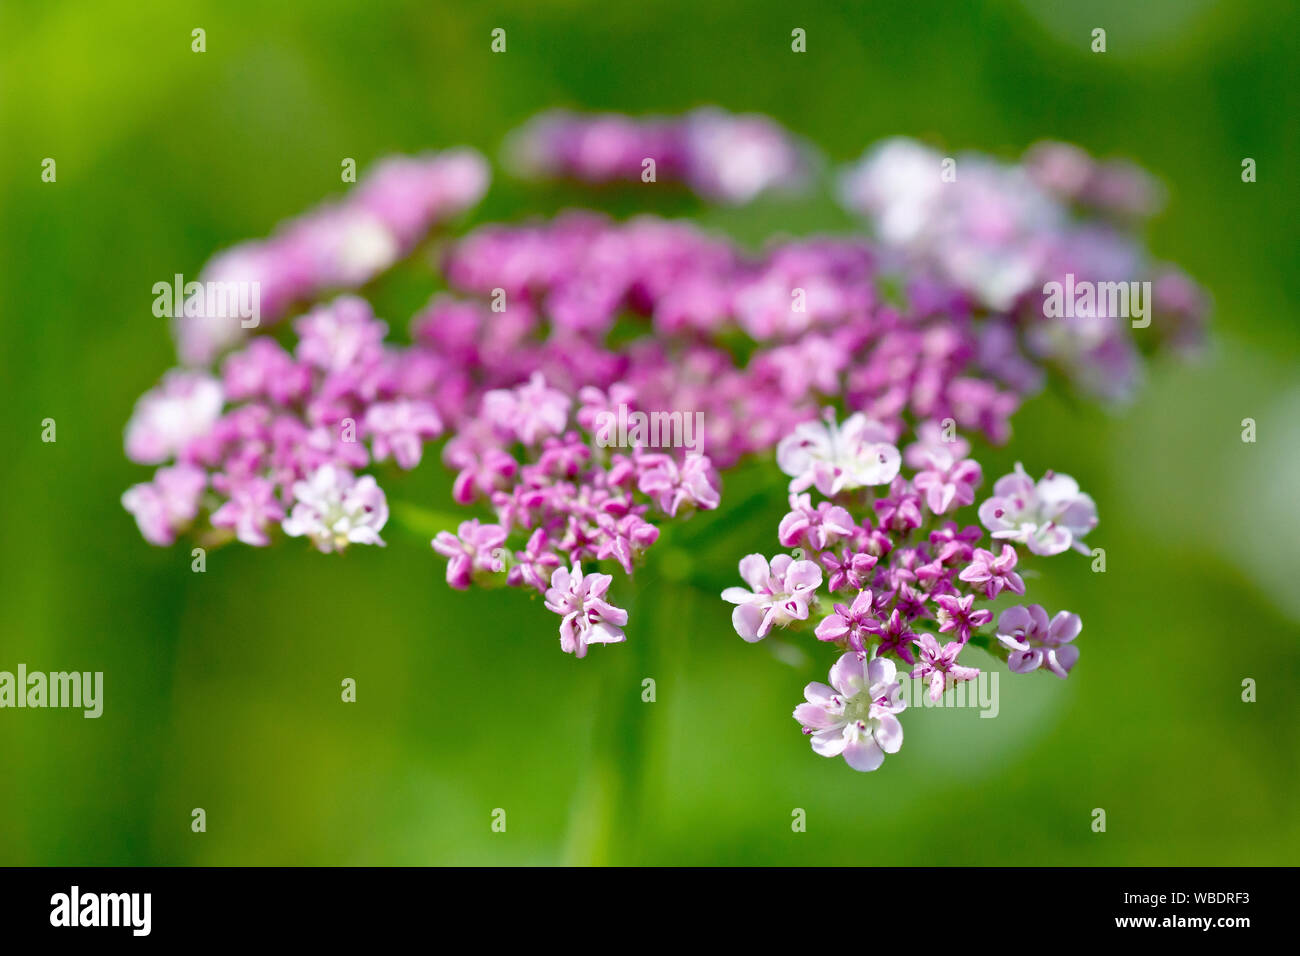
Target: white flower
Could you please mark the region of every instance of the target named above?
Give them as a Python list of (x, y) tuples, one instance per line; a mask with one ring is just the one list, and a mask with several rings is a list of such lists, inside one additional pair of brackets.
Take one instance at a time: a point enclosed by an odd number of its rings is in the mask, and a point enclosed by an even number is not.
[(356, 479), (347, 469), (326, 463), (307, 480), (296, 482), (293, 487), (296, 502), (290, 514), (282, 523), (283, 530), (290, 536), (309, 536), (321, 552), (342, 551), (349, 543), (385, 545), (378, 532), (386, 525), (388, 509), (383, 491), (370, 475)]
[(892, 443), (892, 435), (884, 426), (858, 413), (853, 414), (840, 426), (836, 424), (832, 410), (826, 409), (824, 424), (816, 421), (801, 424), (777, 445), (777, 462), (782, 471), (793, 477), (788, 488), (794, 494), (814, 485), (823, 495), (830, 497), (844, 490), (887, 484), (898, 474), (901, 462), (900, 452)]

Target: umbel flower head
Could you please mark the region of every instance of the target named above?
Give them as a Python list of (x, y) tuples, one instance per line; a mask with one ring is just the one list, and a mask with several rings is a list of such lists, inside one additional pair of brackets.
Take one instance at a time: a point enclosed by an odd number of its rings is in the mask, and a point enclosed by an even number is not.
[[(180, 362), (137, 402), (123, 437), (128, 459), (156, 470), (121, 496), (147, 542), (167, 547), (183, 536), (264, 547), (295, 537), (326, 554), (384, 544), (391, 506), (383, 486), (394, 473), (439, 462), (451, 473), (451, 501), (439, 503), (428, 538), (452, 588), (512, 586), (541, 597), (567, 654), (633, 639), (615, 580), (631, 576), (697, 512), (728, 508), (722, 476), (744, 462), (772, 478), (769, 494), (789, 507), (775, 531), (780, 552), (756, 550), (739, 560), (743, 584), (723, 591), (736, 634), (751, 644), (805, 632), (837, 650), (829, 684), (811, 684), (796, 714), (818, 752), (870, 771), (902, 745), (899, 664), (939, 695), (1000, 660), (1018, 675), (1045, 669), (1063, 678), (1077, 664), (1078, 616), (1026, 604), (1000, 610), (990, 602), (1026, 594), (1026, 567), (1072, 550), (1087, 553), (1098, 508), (1070, 476), (1050, 471), (1036, 481), (1019, 465), (986, 490), (974, 443), (1006, 443), (1015, 411), (1059, 369), (1076, 392), (1111, 402), (1133, 393), (1145, 352), (1196, 346), (1209, 300), (1184, 274), (1151, 258), (1136, 230), (1158, 205), (1160, 190), (1132, 165), (1095, 159), (1066, 144), (1038, 144), (1019, 163), (965, 155), (957, 183), (943, 183), (941, 156), (916, 142), (889, 139), (838, 176), (842, 204), (863, 219), (858, 234), (775, 239), (755, 252), (693, 222), (643, 214), (620, 222), (592, 211), (457, 229), (489, 188), (489, 162), (466, 148), (380, 161), (346, 194), (216, 255), (201, 269), (204, 281), (257, 283), (262, 313), (254, 326), (187, 307), (172, 323)], [(679, 118), (545, 113), (507, 139), (510, 167), (530, 180), (585, 183), (681, 184), (703, 203), (771, 201), (809, 185), (827, 168), (811, 146), (769, 119), (705, 108)], [(1092, 281), (1151, 279), (1156, 296), (1143, 334), (1113, 316), (1048, 314), (1043, 289), (1067, 273)], [(398, 262), (437, 267), (428, 302), (405, 322), (377, 316), (358, 291)], [(634, 414), (655, 425), (613, 440), (607, 424)], [(392, 521), (420, 510), (419, 503), (393, 503)]]

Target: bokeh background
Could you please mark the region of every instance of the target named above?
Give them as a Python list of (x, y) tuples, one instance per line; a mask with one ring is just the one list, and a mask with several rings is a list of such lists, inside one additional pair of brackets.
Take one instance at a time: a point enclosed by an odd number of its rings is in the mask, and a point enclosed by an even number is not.
[[(0, 8), (0, 430), (0, 669), (105, 671), (105, 715), (88, 721), (75, 711), (0, 710), (0, 864), (545, 864), (561, 862), (780, 864), (1294, 864), (1300, 861), (1297, 795), (1300, 664), (1300, 337), (1297, 333), (1295, 5), (1285, 0), (1104, 2), (693, 3), (213, 2), (6, 0)], [(504, 134), (541, 107), (675, 112), (705, 103), (769, 113), (843, 162), (892, 133), (1013, 156), (1043, 136), (1138, 160), (1167, 183), (1171, 203), (1149, 233), (1154, 252), (1185, 267), (1215, 295), (1214, 345), (1201, 363), (1157, 362), (1136, 405), (1113, 414), (1048, 393), (1021, 410), (1010, 447), (980, 453), (990, 477), (1019, 460), (1072, 473), (1098, 500), (1107, 574), (1063, 557), (1034, 586), (1042, 603), (1082, 613), (1081, 664), (1068, 682), (1002, 677), (999, 719), (953, 710), (907, 714), (905, 748), (870, 776), (813, 756), (789, 712), (830, 660), (815, 647), (806, 659), (739, 642), (715, 593), (746, 551), (772, 548), (779, 504), (744, 518), (721, 511), (693, 557), (698, 585), (685, 584), (671, 555), (635, 597), (633, 641), (577, 661), (558, 652), (553, 617), (522, 593), (450, 593), (425, 537), (391, 527), (388, 546), (326, 559), (297, 546), (212, 552), (206, 574), (191, 574), (187, 547), (147, 547), (117, 499), (144, 471), (123, 459), (120, 434), (134, 401), (173, 360), (166, 329), (150, 312), (153, 282), (197, 271), (209, 254), (339, 191), (339, 161), (466, 143), (495, 156)], [(613, 195), (606, 208), (695, 215), (748, 241), (847, 225), (824, 198), (713, 213), (681, 195)], [(478, 220), (557, 209), (582, 197), (510, 183), (499, 173)], [(427, 275), (400, 275), (375, 291), (380, 310), (399, 329), (430, 292)], [(448, 481), (434, 458), (414, 474), (385, 484), (392, 496), (443, 506)], [(489, 53), (489, 31), (507, 29), (508, 53)], [(1089, 52), (1094, 26), (1108, 30), (1107, 54)], [(58, 183), (40, 182), (42, 158), (57, 158)], [(357, 679), (358, 703), (340, 703), (342, 678)], [(807, 30), (808, 53), (789, 52), (794, 26)], [(1242, 158), (1258, 160), (1258, 183), (1241, 183)], [(207, 30), (207, 53), (190, 52), (192, 28)], [(642, 677), (657, 679), (657, 702), (640, 701)], [(1258, 421), (1258, 443), (1240, 441), (1244, 417)], [(39, 441), (45, 417), (57, 420), (57, 444)], [(207, 833), (190, 831), (193, 807), (207, 810)], [(807, 833), (791, 832), (793, 808), (807, 810)], [(1258, 681), (1258, 702), (1240, 700), (1245, 677)], [(493, 809), (507, 811), (506, 833), (491, 832)], [(1107, 832), (1090, 829), (1096, 807), (1107, 810)]]

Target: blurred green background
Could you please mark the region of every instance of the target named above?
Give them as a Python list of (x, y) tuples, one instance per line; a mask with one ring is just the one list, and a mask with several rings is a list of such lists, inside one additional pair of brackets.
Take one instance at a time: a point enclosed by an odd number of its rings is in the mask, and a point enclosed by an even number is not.
[[(955, 2), (587, 4), (546, 0), (512, 3), (3, 2), (0, 6), (0, 294), (4, 440), (0, 454), (0, 670), (104, 670), (105, 715), (88, 721), (75, 711), (0, 710), (0, 864), (360, 864), (617, 862), (723, 864), (1294, 864), (1300, 861), (1297, 803), (1300, 635), (1300, 391), (1296, 253), (1296, 8), (1292, 2)], [(450, 593), (426, 540), (391, 526), (388, 546), (326, 559), (297, 546), (221, 549), (194, 575), (186, 547), (147, 547), (117, 499), (147, 472), (123, 459), (120, 434), (134, 401), (173, 361), (166, 329), (151, 313), (152, 285), (340, 190), (339, 161), (466, 143), (495, 156), (504, 133), (545, 106), (674, 112), (705, 103), (769, 113), (844, 162), (892, 133), (1013, 156), (1043, 136), (1138, 160), (1168, 184), (1171, 204), (1150, 232), (1155, 253), (1186, 267), (1215, 295), (1214, 348), (1200, 364), (1156, 363), (1138, 402), (1118, 416), (1046, 395), (1022, 409), (1009, 447), (982, 455), (989, 477), (1015, 462), (1072, 473), (1098, 500), (1108, 573), (1062, 557), (1034, 587), (1039, 601), (1083, 615), (1082, 662), (1068, 682), (1002, 677), (999, 719), (953, 710), (908, 713), (904, 749), (869, 776), (814, 756), (789, 715), (805, 682), (823, 675), (830, 659), (818, 647), (797, 667), (731, 633), (727, 606), (706, 591), (667, 582), (636, 594), (631, 642), (579, 661), (558, 652), (554, 617), (522, 593)], [(704, 215), (744, 239), (845, 226), (824, 201)], [(710, 515), (729, 544), (701, 552), (709, 579), (730, 582), (741, 553), (773, 549), (777, 509), (742, 522)], [(574, 197), (521, 187), (498, 176), (479, 220), (555, 208)], [(444, 506), (447, 479), (429, 458), (416, 474), (384, 483), (392, 496)], [(429, 289), (402, 280), (380, 289), (381, 312), (399, 329)], [(638, 195), (615, 208), (697, 214), (689, 199)], [(508, 53), (489, 53), (489, 31), (507, 29)], [(1105, 56), (1087, 49), (1094, 26), (1109, 32)], [(1240, 182), (1242, 157), (1258, 160), (1258, 183)], [(358, 703), (340, 703), (342, 678), (357, 679)], [(807, 30), (808, 53), (789, 52), (793, 27)], [(57, 159), (58, 183), (40, 182), (42, 158)], [(1241, 443), (1242, 418), (1257, 419), (1259, 442)], [(190, 52), (192, 28), (207, 30), (207, 53)], [(193, 807), (207, 810), (207, 833), (190, 832)], [(640, 702), (644, 676), (657, 679), (657, 702)], [(1258, 703), (1240, 701), (1245, 677), (1258, 681)], [(57, 420), (57, 444), (40, 442), (45, 417)], [(793, 808), (807, 810), (807, 833), (791, 832)], [(1107, 810), (1107, 833), (1090, 830), (1096, 807)], [(493, 809), (507, 811), (506, 833), (491, 832)]]

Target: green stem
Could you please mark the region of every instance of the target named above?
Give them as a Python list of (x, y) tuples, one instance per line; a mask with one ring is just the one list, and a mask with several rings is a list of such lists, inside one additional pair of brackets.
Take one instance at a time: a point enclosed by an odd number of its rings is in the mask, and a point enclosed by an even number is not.
[(592, 724), (590, 756), (571, 809), (571, 821), (561, 860), (566, 865), (603, 865), (632, 862), (637, 857), (642, 829), (643, 789), (648, 742), (647, 721), (652, 704), (643, 700), (643, 680), (655, 677), (655, 641), (662, 636), (650, 611), (664, 595), (649, 595), (658, 582), (643, 570), (632, 596), (618, 601), (629, 611), (628, 640), (621, 644), (595, 648), (585, 664), (599, 665), (599, 686), (593, 695)]

